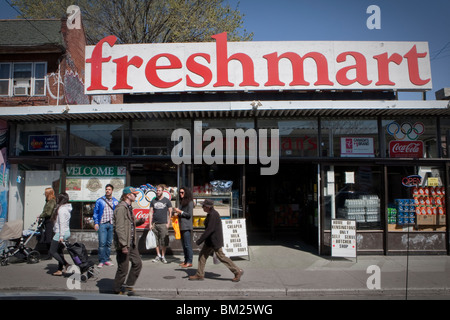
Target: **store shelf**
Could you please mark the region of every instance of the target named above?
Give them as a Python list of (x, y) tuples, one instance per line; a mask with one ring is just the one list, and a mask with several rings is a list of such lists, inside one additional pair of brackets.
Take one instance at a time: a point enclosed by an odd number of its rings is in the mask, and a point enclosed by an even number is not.
[(194, 219), (197, 217), (205, 217), (206, 214), (203, 210), (202, 206), (202, 202), (207, 199), (214, 201), (214, 206), (215, 210), (217, 210), (221, 217), (231, 218), (231, 206), (233, 197), (231, 192), (226, 194), (200, 194), (194, 195), (194, 204), (195, 204), (193, 212)]

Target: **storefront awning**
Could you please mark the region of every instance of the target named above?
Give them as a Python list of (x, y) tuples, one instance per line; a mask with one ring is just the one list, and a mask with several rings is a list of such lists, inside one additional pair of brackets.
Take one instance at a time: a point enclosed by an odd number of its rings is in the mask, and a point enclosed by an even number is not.
[(73, 120), (113, 120), (134, 119), (138, 120), (153, 119), (177, 119), (193, 117), (197, 118), (224, 117), (302, 117), (306, 116), (343, 117), (406, 116), (450, 116), (450, 102), (445, 100), (421, 101), (396, 100), (378, 101), (328, 101), (324, 100), (318, 101), (237, 101), (215, 102), (156, 103), (124, 104), (69, 105), (51, 106), (0, 107), (0, 118), (9, 121), (50, 121)]

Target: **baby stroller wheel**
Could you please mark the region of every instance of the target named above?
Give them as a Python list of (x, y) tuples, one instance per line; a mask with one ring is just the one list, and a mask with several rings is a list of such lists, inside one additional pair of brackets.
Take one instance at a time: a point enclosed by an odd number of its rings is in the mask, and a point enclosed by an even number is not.
[(34, 264), (39, 262), (40, 260), (40, 253), (38, 251), (34, 250), (28, 254), (27, 261), (30, 264)]
[(9, 258), (7, 257), (1, 257), (0, 260), (0, 265), (3, 266), (7, 266), (9, 263)]

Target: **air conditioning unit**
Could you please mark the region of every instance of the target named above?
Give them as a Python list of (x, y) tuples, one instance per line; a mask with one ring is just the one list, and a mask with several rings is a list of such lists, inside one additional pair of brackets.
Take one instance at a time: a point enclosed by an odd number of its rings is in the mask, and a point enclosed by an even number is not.
[(14, 87), (14, 95), (17, 96), (26, 96), (30, 94), (28, 92), (29, 88), (30, 87), (21, 87), (18, 86)]

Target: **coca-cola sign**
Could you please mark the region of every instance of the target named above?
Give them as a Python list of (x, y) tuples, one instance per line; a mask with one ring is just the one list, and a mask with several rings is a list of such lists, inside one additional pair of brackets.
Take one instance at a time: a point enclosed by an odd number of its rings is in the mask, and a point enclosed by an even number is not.
[(401, 141), (393, 140), (395, 141), (390, 141), (389, 146), (389, 154), (391, 158), (423, 158), (423, 141)]
[(110, 35), (101, 40), (94, 46), (86, 46), (85, 75), (85, 94), (95, 94), (162, 92), (272, 90), (323, 90), (332, 89), (369, 90), (428, 90), (432, 88), (428, 42), (366, 42), (346, 41), (228, 42), (226, 33), (210, 36), (215, 42), (193, 43), (134, 44), (117, 44), (117, 37)]

